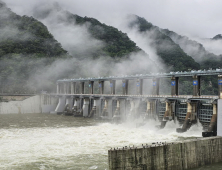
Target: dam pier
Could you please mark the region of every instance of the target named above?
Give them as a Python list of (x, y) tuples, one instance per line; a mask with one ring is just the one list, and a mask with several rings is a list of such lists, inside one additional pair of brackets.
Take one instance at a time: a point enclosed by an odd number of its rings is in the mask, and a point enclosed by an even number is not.
[[(183, 126), (175, 130), (180, 133), (187, 131), (193, 124), (199, 122), (204, 128), (202, 136), (217, 136), (218, 107), (221, 107), (219, 102), (222, 97), (222, 69), (217, 69), (215, 70), (202, 71), (202, 70), (186, 72), (177, 72), (149, 74), (144, 75), (126, 76), (90, 78), (69, 79), (57, 80), (57, 92), (54, 94), (45, 94), (58, 99), (58, 103), (56, 108), (51, 108), (50, 112), (59, 114), (72, 115), (76, 117), (81, 116), (91, 118), (98, 118), (116, 122), (120, 122), (130, 117), (134, 119), (141, 118), (145, 121), (148, 119), (155, 119), (160, 121), (158, 128), (164, 128), (168, 121), (177, 121)], [(201, 95), (201, 76), (217, 76), (218, 86), (218, 95)], [(179, 79), (183, 77), (192, 77), (192, 94), (188, 95), (179, 95)], [(171, 91), (169, 95), (160, 95), (160, 83), (161, 79), (166, 79), (170, 80)], [(144, 88), (149, 86), (152, 94), (144, 94)], [(129, 86), (130, 82), (134, 82), (134, 86)], [(144, 80), (151, 80), (151, 85)], [(133, 90), (137, 94), (129, 94)]]

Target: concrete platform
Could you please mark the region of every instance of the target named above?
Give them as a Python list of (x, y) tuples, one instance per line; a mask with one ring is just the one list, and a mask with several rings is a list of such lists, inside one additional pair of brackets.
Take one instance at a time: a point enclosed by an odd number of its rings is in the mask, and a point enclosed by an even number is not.
[(201, 138), (193, 140), (189, 140), (181, 142), (167, 143), (162, 143), (159, 145), (155, 144), (153, 145), (146, 145), (142, 147), (138, 148), (132, 148), (127, 147), (115, 149), (114, 148), (108, 151), (108, 155), (109, 169), (112, 170), (173, 170), (182, 170), (189, 169), (211, 164), (213, 163), (222, 162), (222, 137), (211, 137), (207, 138)]

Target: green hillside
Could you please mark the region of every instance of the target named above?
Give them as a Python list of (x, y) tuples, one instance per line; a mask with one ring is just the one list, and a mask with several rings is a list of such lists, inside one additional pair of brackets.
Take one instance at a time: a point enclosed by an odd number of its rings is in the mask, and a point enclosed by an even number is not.
[(12, 12), (4, 3), (0, 1), (0, 12), (5, 15), (0, 15), (0, 57), (10, 54), (29, 54), (33, 55), (34, 54), (38, 57), (53, 57), (65, 55), (68, 53), (61, 46), (61, 44), (57, 42), (49, 32), (46, 26), (37, 20), (31, 17), (25, 16), (20, 16)]
[[(202, 44), (195, 42), (166, 29), (160, 29), (159, 27), (155, 26), (147, 21), (143, 18), (137, 16), (133, 18), (135, 18), (129, 25), (130, 28), (137, 28), (139, 32), (151, 40), (153, 48), (156, 49), (157, 53), (168, 67), (175, 71), (182, 71), (193, 70), (206, 69), (213, 68), (213, 69), (221, 67), (222, 60), (220, 56), (215, 55), (206, 51)], [(217, 77), (213, 76), (210, 76), (201, 78), (201, 88), (202, 94), (208, 95), (213, 94), (217, 95), (218, 91), (217, 90)], [(192, 94), (192, 84), (190, 78), (180, 78), (180, 94)], [(165, 86), (164, 84), (161, 86)]]
[[(220, 54), (219, 56), (214, 54), (207, 51), (202, 44), (196, 41), (189, 39), (188, 37), (179, 35), (176, 33), (167, 29), (162, 29), (161, 31), (166, 35), (170, 37), (173, 41), (181, 47), (181, 49), (193, 58), (195, 59), (195, 61), (199, 63), (202, 70), (203, 69), (211, 69), (209, 68), (215, 69), (221, 67), (222, 63), (222, 57)], [(220, 39), (221, 34), (220, 36), (220, 34), (216, 36), (211, 40), (216, 40)]]
[[(185, 52), (193, 58), (200, 64), (200, 69), (207, 69), (205, 70), (212, 69), (216, 69), (221, 67), (222, 61), (222, 56), (218, 56), (214, 54), (207, 51), (202, 44), (196, 41), (192, 40), (185, 36), (182, 36), (174, 32), (167, 29), (162, 29), (161, 31), (166, 35), (170, 37), (173, 41), (181, 47), (184, 51)], [(215, 76), (204, 76), (203, 78), (202, 76), (201, 86), (201, 90), (203, 93), (204, 94), (208, 95), (213, 94), (217, 95), (218, 91), (217, 77)], [(188, 84), (188, 82), (185, 82), (185, 84)], [(182, 88), (185, 89), (190, 89), (188, 88)], [(189, 94), (189, 92), (186, 93)]]
[(61, 44), (57, 42), (49, 32), (46, 26), (37, 20), (31, 17), (25, 16), (20, 16), (16, 14), (9, 9), (4, 2), (0, 1), (0, 66), (0, 86), (1, 92), (13, 93), (30, 92), (27, 83), (28, 78), (29, 80), (30, 73), (33, 73), (45, 66), (52, 63), (55, 59), (62, 58), (68, 58), (70, 57), (67, 53), (61, 46)]
[[(100, 56), (110, 56), (113, 58), (119, 58), (127, 56), (131, 53), (134, 52), (141, 51), (141, 49), (140, 48), (136, 46), (135, 42), (129, 39), (128, 35), (113, 27), (100, 22), (96, 19), (88, 17), (82, 17), (64, 10), (57, 4), (55, 4), (51, 7), (47, 8), (37, 8), (35, 12), (34, 13), (34, 17), (35, 17), (41, 21), (47, 18), (52, 18), (52, 17), (57, 21), (55, 24), (59, 23), (60, 24), (65, 24), (67, 27), (75, 29), (76, 27), (80, 28), (79, 27), (83, 26), (83, 30), (86, 27), (88, 32), (93, 38), (102, 42), (103, 46), (95, 51), (91, 51), (91, 56), (86, 56), (96, 58)], [(78, 49), (76, 50), (71, 50), (69, 51), (71, 55), (80, 58), (84, 57), (85, 53), (81, 54), (78, 53)], [(73, 46), (74, 49), (77, 47)]]
[[(73, 57), (77, 58), (90, 57), (88, 56), (82, 56), (78, 53), (69, 55), (67, 51), (63, 49), (60, 43), (54, 39), (53, 35), (48, 30), (46, 26), (35, 18), (26, 16), (20, 16), (11, 11), (4, 2), (0, 1), (0, 14), (5, 14), (0, 16), (0, 86), (1, 92), (8, 93), (30, 93), (34, 91), (38, 91), (42, 89), (38, 89), (37, 84), (42, 84), (42, 88), (50, 90), (56, 80), (60, 78), (65, 78), (77, 71), (76, 69), (79, 68), (79, 62), (71, 61), (72, 66), (64, 75), (56, 74), (44, 82), (41, 80), (35, 80), (35, 83), (32, 82), (32, 86), (30, 89), (30, 83), (29, 81), (32, 75), (50, 66), (54, 61)], [(146, 55), (148, 60), (150, 60), (147, 54), (140, 49), (134, 42), (130, 40), (126, 34), (113, 27), (101, 23), (96, 19), (74, 15), (64, 10), (66, 17), (59, 21), (73, 26), (79, 25), (88, 24), (88, 30), (92, 37), (101, 41), (105, 44), (102, 48), (96, 51), (95, 50), (91, 57), (95, 59), (101, 56), (111, 56), (116, 63), (121, 59), (127, 59), (132, 52), (137, 52), (139, 51)], [(50, 10), (41, 13), (41, 17), (46, 17), (50, 14)]]
[(170, 69), (176, 71), (184, 71), (192, 69), (199, 69), (200, 67), (198, 63), (194, 61), (194, 59), (183, 51), (178, 44), (174, 43), (174, 41), (168, 36), (161, 32), (159, 28), (153, 25), (147, 21), (143, 18), (136, 16), (135, 18), (129, 25), (130, 28), (138, 28), (138, 30), (141, 34), (149, 32), (147, 33), (149, 34), (144, 34), (144, 36), (149, 35), (146, 37), (152, 41), (151, 45), (155, 50), (156, 48), (157, 53), (168, 67)]
[[(38, 11), (34, 17), (20, 16), (14, 13), (0, 0), (0, 88), (1, 92), (10, 93), (29, 93), (41, 90), (39, 87), (51, 91), (56, 80), (62, 78), (72, 77), (75, 72), (81, 71), (82, 59), (92, 59), (95, 61), (102, 56), (103, 60), (107, 60), (112, 67), (116, 63), (120, 63), (123, 61), (131, 61), (129, 56), (137, 52), (145, 56), (145, 63), (149, 63), (146, 69), (148, 72), (157, 67), (147, 54), (130, 39), (128, 35), (111, 26), (104, 24), (93, 18), (86, 17), (82, 17), (72, 14), (57, 7), (42, 11)], [(214, 68), (219, 66), (222, 60), (213, 54), (207, 52), (202, 45), (195, 42), (186, 40), (191, 46), (195, 46), (202, 52), (204, 60), (195, 60), (198, 56), (198, 50), (190, 53), (179, 43), (185, 38), (167, 30), (163, 30), (155, 26), (148, 22), (143, 18), (136, 16), (134, 20), (129, 23), (129, 28), (137, 28), (139, 33), (151, 41), (151, 46), (161, 58), (163, 62), (167, 67), (167, 71), (178, 71), (197, 70), (201, 68)], [(88, 34), (103, 44), (100, 48), (96, 48), (89, 56), (79, 53), (74, 46), (74, 50), (67, 52), (57, 40), (53, 36), (45, 25), (36, 19), (42, 20), (55, 14), (58, 12), (63, 15), (58, 20), (59, 24), (63, 24), (72, 27), (87, 28)], [(62, 61), (75, 58), (75, 60), (68, 60), (68, 66), (67, 62), (60, 67), (69, 67), (65, 73), (61, 74), (56, 71), (52, 72), (52, 76), (45, 79), (38, 78), (30, 85), (29, 81), (32, 75), (36, 75), (52, 65), (53, 61)], [(207, 93), (212, 94), (210, 85), (216, 86), (213, 79), (209, 78), (203, 80), (203, 90)], [(189, 80), (185, 79), (185, 83), (182, 85), (183, 89), (190, 89)], [(88, 70), (83, 70), (84, 74), (88, 74)], [(182, 93), (190, 93), (189, 91), (183, 90)], [(77, 36), (75, 41), (79, 41)], [(83, 45), (83, 50), (87, 48)], [(113, 58), (111, 60), (107, 56)], [(109, 70), (106, 71), (108, 75)], [(216, 89), (214, 92), (217, 93)]]

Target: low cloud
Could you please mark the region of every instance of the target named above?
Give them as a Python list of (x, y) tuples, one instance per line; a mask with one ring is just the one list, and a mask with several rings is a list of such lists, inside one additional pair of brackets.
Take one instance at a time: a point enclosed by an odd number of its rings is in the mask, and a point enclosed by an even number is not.
[(218, 40), (206, 39), (197, 38), (196, 40), (200, 42), (206, 49), (207, 50), (212, 53), (216, 54), (217, 55), (221, 55), (222, 53), (222, 47), (221, 49), (222, 45), (222, 40)]
[[(143, 0), (134, 1), (124, 0), (119, 1), (119, 0), (106, 1), (96, 0), (74, 0), (64, 0), (62, 1), (58, 1), (63, 7), (72, 13), (82, 16), (94, 17), (103, 22), (109, 25), (116, 26), (115, 24), (119, 18), (124, 15), (133, 14), (146, 18), (150, 22), (162, 28), (167, 28), (176, 32), (180, 34), (192, 37), (209, 38), (221, 33), (222, 22), (221, 21), (222, 10), (221, 9), (222, 1), (214, 0), (209, 1), (209, 0), (185, 0), (167, 0), (169, 1), (155, 0), (156, 1), (149, 0), (145, 1)], [(46, 1), (42, 0), (7, 0), (7, 4), (15, 11), (22, 15), (30, 15), (32, 12), (34, 4), (39, 4), (41, 3), (46, 4)], [(47, 3), (54, 1), (52, 0), (48, 0)]]
[[(52, 33), (56, 40), (60, 42), (65, 50), (67, 50), (71, 55), (76, 57), (81, 56), (89, 57), (93, 55), (96, 51), (101, 50), (104, 46), (105, 44), (101, 41), (94, 38), (92, 36), (88, 31), (90, 23), (86, 23), (82, 25), (77, 25), (75, 22), (75, 17), (71, 14), (60, 7), (58, 3), (48, 3), (47, 6), (41, 4), (35, 7), (33, 11), (33, 16), (35, 17), (45, 24), (51, 33)], [(102, 30), (97, 30), (100, 31)]]

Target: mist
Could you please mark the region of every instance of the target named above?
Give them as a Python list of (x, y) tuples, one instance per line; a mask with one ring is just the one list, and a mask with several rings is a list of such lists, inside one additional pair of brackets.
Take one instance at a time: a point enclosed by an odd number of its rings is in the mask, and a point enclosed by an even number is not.
[[(211, 38), (217, 34), (221, 33), (221, 29), (222, 25), (221, 18), (222, 12), (220, 8), (222, 4), (222, 1), (212, 0), (211, 1), (205, 0), (185, 0), (187, 1), (179, 0), (170, 0), (166, 1), (158, 0), (153, 1), (151, 0), (146, 1), (140, 0), (136, 1), (120, 0), (122, 1), (115, 0), (111, 1), (87, 0), (82, 1), (80, 0), (71, 1), (73, 0), (64, 0), (59, 2), (63, 8), (75, 14), (82, 16), (94, 17), (108, 25), (118, 27), (118, 20), (121, 16), (131, 14), (135, 14), (139, 16), (143, 17), (148, 21), (162, 28), (167, 28), (182, 35), (193, 37), (207, 38)], [(41, 3), (45, 3), (45, 0), (16, 0), (18, 1), (10, 0), (5, 1), (11, 9), (21, 15), (29, 15), (35, 5)], [(50, 0), (46, 2), (53, 2)]]
[(195, 39), (200, 42), (206, 49), (207, 50), (212, 53), (216, 54), (217, 55), (221, 55), (222, 53), (222, 47), (221, 49), (222, 45), (222, 40), (205, 39), (198, 38)]
[[(68, 19), (69, 12), (61, 8), (58, 3), (50, 3), (46, 6), (40, 4), (34, 7), (33, 12), (33, 16), (38, 19), (46, 25), (57, 41), (61, 42), (63, 48), (67, 50), (73, 57), (69, 59), (63, 60), (58, 60), (51, 64), (51, 66), (47, 66), (43, 69), (42, 69), (30, 74), (29, 84), (30, 88), (34, 86), (38, 88), (44, 88), (43, 83), (38, 83), (40, 79), (46, 84), (50, 84), (50, 81), (58, 79), (70, 78), (91, 77), (104, 77), (112, 75), (117, 76), (119, 75), (144, 74), (152, 72), (160, 72), (160, 69), (164, 71), (164, 66), (157, 55), (155, 49), (150, 48), (149, 40), (146, 42), (142, 37), (143, 35), (138, 34), (136, 28), (131, 34), (131, 39), (137, 37), (136, 41), (137, 45), (144, 51), (134, 52), (127, 56), (122, 58), (127, 58), (116, 61), (116, 59), (109, 56), (100, 56), (95, 59), (92, 57), (94, 52), (101, 49), (107, 45), (103, 42), (98, 40), (92, 37), (88, 30), (90, 22), (82, 25), (78, 25), (74, 22)], [(103, 31), (102, 28), (98, 27), (98, 31)]]
[[(129, 2), (125, 0), (120, 2), (115, 0), (111, 2), (104, 1), (102, 2), (96, 0), (92, 1), (87, 0), (83, 2), (78, 0), (74, 1), (66, 0), (59, 2), (59, 6), (51, 10), (56, 5), (54, 0), (47, 1), (39, 0), (30, 1), (24, 0), (15, 1), (11, 0), (7, 0), (6, 3), (13, 11), (21, 15), (33, 16), (43, 22), (56, 39), (61, 43), (63, 48), (66, 49), (73, 58), (65, 60), (58, 60), (49, 66), (31, 73), (29, 81), (30, 87), (35, 86), (39, 88), (44, 87), (42, 82), (55, 81), (56, 79), (67, 78), (94, 77), (102, 77), (112, 75), (139, 74), (143, 74), (151, 72), (161, 72), (167, 70), (160, 58), (156, 53), (156, 49), (151, 46), (152, 40), (153, 32), (147, 32), (143, 34), (139, 34), (137, 28), (129, 30), (126, 23), (134, 18), (125, 18), (130, 14), (136, 14), (143, 17), (153, 24), (163, 28), (168, 28), (184, 35), (203, 37), (213, 36), (218, 33), (221, 23), (217, 23), (209, 22), (209, 17), (215, 17), (219, 22), (219, 18), (213, 11), (219, 6), (220, 2), (212, 1), (210, 5), (207, 1), (186, 1), (186, 3), (182, 1), (175, 2), (171, 0), (167, 2), (159, 1), (145, 1)], [(87, 30), (89, 25), (85, 24), (78, 27), (75, 23), (61, 22), (62, 20), (66, 20), (66, 10), (81, 16), (94, 17), (105, 24), (114, 26), (129, 36), (145, 53), (142, 52), (129, 54), (129, 60), (122, 60), (117, 62), (112, 58), (108, 56), (100, 56), (95, 60), (92, 59), (93, 52), (107, 45), (101, 41), (94, 39)], [(199, 13), (204, 9), (209, 9), (206, 19), (204, 13)], [(212, 28), (202, 29), (202, 25), (209, 26), (214, 25), (214, 31)], [(167, 48), (167, 44), (163, 44), (164, 48)], [(44, 16), (47, 10), (51, 11)], [(189, 13), (186, 12), (189, 7)], [(40, 84), (38, 80), (42, 80)], [(85, 56), (80, 58), (78, 56)]]

